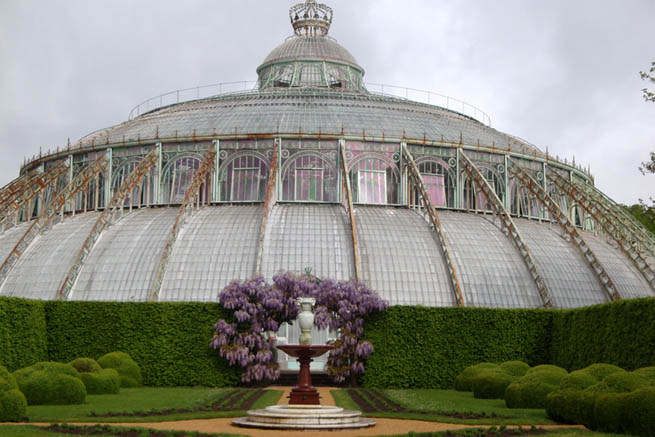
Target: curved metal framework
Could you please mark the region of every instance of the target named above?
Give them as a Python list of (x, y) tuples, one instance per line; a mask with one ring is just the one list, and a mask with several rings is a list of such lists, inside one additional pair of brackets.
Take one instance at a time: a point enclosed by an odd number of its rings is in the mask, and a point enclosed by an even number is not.
[(342, 184), (342, 204), (345, 208), (348, 214), (352, 237), (354, 264), (356, 280), (361, 281), (361, 273), (359, 249), (356, 221), (353, 204), (353, 199), (350, 179), (348, 176), (348, 166), (346, 154), (346, 147), (345, 140), (341, 139), (339, 142), (340, 156), (340, 168)]
[(584, 258), (590, 265), (595, 274), (604, 288), (610, 300), (616, 300), (621, 299), (619, 292), (611, 278), (584, 239), (576, 228), (558, 206), (556, 202), (548, 194), (541, 185), (532, 178), (515, 162), (509, 158), (510, 169), (527, 189), (538, 199), (541, 204), (547, 208), (552, 217), (566, 233), (569, 239), (581, 252)]
[(157, 166), (159, 155), (159, 151), (157, 147), (147, 154), (133, 170), (116, 191), (112, 199), (95, 223), (72, 264), (59, 290), (58, 297), (61, 301), (68, 299), (79, 274), (96, 242), (104, 230), (120, 219), (123, 215), (126, 200), (130, 199), (130, 210), (133, 203), (130, 198), (137, 192), (140, 199), (145, 181), (150, 177), (151, 170)]
[[(634, 228), (627, 223), (606, 204), (586, 195), (583, 191), (574, 184), (554, 173), (551, 179), (558, 188), (565, 192), (579, 204), (586, 212), (592, 216), (596, 223), (602, 227), (621, 250), (633, 263), (648, 283), (653, 291), (655, 291), (655, 273), (648, 263), (637, 249), (631, 242), (639, 240)], [(621, 224), (626, 232), (628, 238), (623, 234), (622, 229), (616, 224)], [(619, 298), (610, 295), (614, 299)]]
[[(0, 212), (0, 228), (4, 231), (14, 222), (18, 220), (17, 214), (26, 206), (27, 215), (26, 220), (30, 219), (32, 209), (32, 201), (41, 196), (42, 201), (45, 202), (45, 195), (48, 187), (52, 187), (52, 193), (56, 192), (59, 178), (67, 174), (69, 170), (68, 163), (66, 160), (60, 162), (48, 171), (37, 175), (30, 179), (29, 184), (22, 189), (11, 201), (7, 201)], [(11, 220), (16, 214), (16, 220)]]
[(553, 307), (553, 300), (551, 294), (540, 270), (534, 260), (524, 240), (506, 208), (491, 186), (478, 169), (463, 151), (460, 151), (460, 161), (465, 172), (477, 186), (487, 199), (490, 206), (495, 217), (499, 218), (502, 231), (513, 241), (517, 248), (534, 281), (544, 306), (544, 307), (549, 308)]
[[(465, 303), (457, 271), (453, 261), (452, 255), (440, 220), (438, 214), (426, 189), (423, 179), (414, 159), (407, 147), (407, 143), (401, 143), (401, 149), (405, 164), (409, 171), (408, 173), (410, 180), (413, 184), (409, 187), (410, 191), (414, 189), (423, 207), (422, 210), (427, 217), (433, 231), (436, 234), (445, 264), (446, 270), (448, 271), (451, 287), (457, 306), (465, 306)], [(412, 205), (412, 200), (416, 197), (410, 194), (410, 207), (418, 205)]]
[(281, 139), (276, 139), (274, 143), (273, 155), (267, 184), (264, 208), (259, 235), (256, 265), (256, 273), (261, 275), (263, 261), (264, 241), (266, 233), (268, 218), (273, 207), (277, 201), (278, 170), (279, 162), (279, 150), (281, 147)]
[(175, 242), (180, 231), (185, 222), (199, 209), (201, 205), (206, 205), (210, 202), (209, 193), (209, 189), (211, 182), (211, 174), (215, 163), (217, 142), (206, 152), (198, 168), (195, 172), (192, 180), (186, 191), (185, 195), (161, 257), (160, 262), (155, 274), (149, 297), (149, 301), (154, 301), (158, 300), (159, 294), (168, 262), (172, 253)]
[(89, 182), (104, 169), (108, 162), (107, 155), (104, 153), (90, 164), (82, 169), (64, 189), (56, 196), (52, 200), (44, 209), (43, 213), (36, 220), (35, 219), (7, 257), (0, 268), (0, 285), (2, 285), (13, 267), (18, 261), (30, 244), (39, 233), (47, 231), (53, 224), (55, 216), (59, 213), (63, 216), (66, 206), (69, 201), (74, 200), (76, 195), (83, 190), (88, 189)]

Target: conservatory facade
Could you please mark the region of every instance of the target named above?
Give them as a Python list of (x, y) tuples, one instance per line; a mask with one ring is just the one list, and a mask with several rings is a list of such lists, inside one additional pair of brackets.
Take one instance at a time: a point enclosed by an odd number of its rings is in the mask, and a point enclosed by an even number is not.
[(333, 10), (312, 0), (293, 7), (290, 16), (295, 34), (273, 50), (257, 70), (258, 79), (253, 89), (188, 100), (159, 105), (120, 124), (91, 134), (71, 145), (26, 162), (17, 179), (0, 190), (0, 295), (40, 299), (139, 301), (216, 301), (218, 292), (231, 281), (259, 275), (269, 278), (282, 269), (337, 279), (361, 279), (393, 305), (571, 308), (619, 299), (655, 296), (655, 238), (595, 187), (589, 171), (547, 155), (535, 146), (492, 128), (483, 112), (461, 110), (368, 90), (363, 80), (365, 71), (348, 51), (328, 35)]

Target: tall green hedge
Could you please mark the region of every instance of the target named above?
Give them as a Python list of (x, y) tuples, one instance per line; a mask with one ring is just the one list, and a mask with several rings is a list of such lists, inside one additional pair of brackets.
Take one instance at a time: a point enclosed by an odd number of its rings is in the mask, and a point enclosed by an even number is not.
[(225, 315), (218, 304), (200, 303), (167, 303), (47, 302), (48, 354), (51, 360), (66, 362), (81, 356), (97, 358), (109, 352), (120, 351), (128, 353), (141, 367), (144, 384), (158, 386), (193, 385), (220, 386), (237, 385), (240, 374), (224, 360), (219, 358), (217, 352), (209, 347), (209, 341), (213, 333), (212, 325)]
[(48, 360), (47, 349), (45, 303), (41, 301), (35, 301), (6, 297), (0, 299), (0, 365), (4, 365), (8, 370), (13, 371), (40, 361)]
[[(457, 374), (470, 365), (485, 361), (498, 363), (511, 360), (522, 360), (532, 365), (550, 363), (573, 370), (598, 362), (614, 364), (626, 369), (655, 366), (655, 298), (626, 301), (573, 310), (514, 310), (461, 308), (392, 307), (366, 321), (366, 336), (376, 348), (368, 361), (362, 383), (370, 387), (452, 387)], [(228, 386), (238, 384), (240, 371), (227, 365), (209, 345), (213, 324), (225, 315), (219, 304), (201, 303), (166, 303), (44, 302), (0, 297), (0, 363), (12, 371), (41, 361), (68, 362), (79, 357), (97, 358), (111, 351), (126, 351), (141, 367), (145, 385), (188, 385)]]
[(553, 318), (552, 357), (554, 363), (571, 371), (599, 362), (613, 364), (627, 370), (631, 370), (655, 365), (655, 298), (627, 300), (591, 307), (555, 312)]
[(481, 362), (502, 362), (512, 360), (520, 360), (533, 365), (550, 362), (550, 337), (552, 312), (544, 310), (510, 310), (471, 308), (449, 308), (403, 307), (396, 306), (378, 314), (366, 323), (365, 336), (374, 344), (374, 351), (367, 363), (361, 383), (373, 387), (397, 387), (452, 388), (457, 375), (467, 366)]

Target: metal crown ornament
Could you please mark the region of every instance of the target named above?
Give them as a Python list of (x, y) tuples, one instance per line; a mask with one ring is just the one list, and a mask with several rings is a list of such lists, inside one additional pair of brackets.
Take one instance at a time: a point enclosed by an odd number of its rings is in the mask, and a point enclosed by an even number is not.
[(333, 18), (333, 9), (324, 4), (315, 2), (317, 0), (308, 0), (303, 3), (299, 3), (291, 7), (289, 11), (290, 19), (296, 35), (301, 36), (323, 36), (327, 35)]

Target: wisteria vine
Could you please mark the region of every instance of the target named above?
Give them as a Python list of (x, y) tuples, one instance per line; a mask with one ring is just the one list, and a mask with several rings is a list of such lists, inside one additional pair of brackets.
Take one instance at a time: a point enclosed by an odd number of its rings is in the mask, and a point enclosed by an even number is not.
[(214, 326), (215, 333), (210, 343), (231, 365), (238, 365), (245, 369), (242, 378), (242, 382), (250, 382), (279, 379), (279, 367), (273, 359), (274, 336), (266, 334), (277, 332), (282, 323), (292, 324), (298, 314), (297, 297), (314, 297), (316, 301), (314, 325), (321, 329), (328, 328), (339, 333), (328, 358), (328, 373), (338, 383), (350, 378), (354, 383), (356, 375), (364, 372), (364, 361), (373, 351), (372, 343), (361, 339), (364, 332), (364, 317), (373, 312), (384, 310), (388, 304), (362, 282), (324, 280), (308, 275), (296, 275), (288, 272), (273, 276), (273, 284), (269, 284), (260, 277), (241, 282), (235, 281), (228, 285), (219, 295), (219, 303), (233, 314), (228, 320), (219, 320)]

